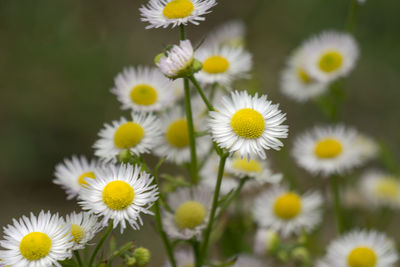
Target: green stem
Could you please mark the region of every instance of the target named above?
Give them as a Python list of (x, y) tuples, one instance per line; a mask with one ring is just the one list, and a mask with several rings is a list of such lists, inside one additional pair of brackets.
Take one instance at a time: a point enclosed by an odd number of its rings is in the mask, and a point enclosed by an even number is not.
[(203, 243), (200, 251), (201, 255), (200, 263), (199, 267), (203, 264), (204, 259), (207, 258), (208, 248), (210, 235), (211, 233), (217, 207), (219, 197), (220, 189), (222, 181), (225, 165), (226, 160), (229, 154), (225, 153), (220, 156), (220, 161), (218, 170), (218, 174), (216, 184), (213, 200), (209, 218), (207, 227), (205, 231), (204, 236)]
[(196, 148), (195, 135), (193, 119), (191, 103), (190, 94), (189, 81), (186, 77), (184, 80), (185, 103), (186, 110), (186, 114), (188, 126), (189, 141), (191, 158), (190, 167), (190, 173), (192, 181), (192, 182), (195, 186), (198, 182), (198, 174), (197, 159)]
[(74, 253), (76, 260), (77, 258), (78, 264), (79, 267), (84, 267), (82, 260), (80, 256), (79, 251), (76, 250), (72, 252)]
[(356, 24), (356, 21), (358, 16), (359, 4), (357, 0), (350, 0), (349, 9), (348, 13), (346, 30), (350, 33), (354, 33)]
[(113, 227), (113, 221), (111, 220), (106, 230), (106, 231), (95, 248), (95, 249), (90, 259), (89, 264), (88, 266), (91, 267), (93, 266), (93, 263), (100, 249), (112, 231)]
[(233, 201), (238, 196), (242, 189), (244, 185), (250, 178), (247, 176), (240, 180), (240, 182), (238, 186), (228, 200), (221, 205), (219, 211), (219, 215), (218, 213), (217, 218), (219, 218)]
[(192, 243), (193, 250), (194, 256), (195, 254), (195, 266), (197, 267), (201, 267), (200, 262), (201, 261), (200, 258), (201, 257), (199, 247), (199, 242), (196, 240), (192, 240), (191, 245)]
[(181, 24), (179, 30), (180, 28), (180, 40), (185, 40), (186, 39), (185, 34), (185, 29), (183, 24)]
[(330, 177), (331, 183), (331, 188), (333, 196), (334, 206), (334, 211), (336, 220), (336, 224), (337, 228), (339, 234), (342, 234), (344, 230), (343, 219), (343, 215), (340, 202), (340, 194), (339, 189), (340, 191), (339, 184), (339, 177), (336, 175), (332, 175), (334, 176)]
[(213, 107), (208, 100), (206, 96), (201, 88), (199, 84), (193, 75), (192, 74), (189, 78), (193, 84), (196, 88), (198, 92), (203, 100), (209, 111), (214, 111), (214, 109)]
[[(156, 227), (161, 236), (163, 243), (167, 253), (167, 255), (172, 266), (173, 267), (177, 267), (176, 262), (174, 256), (172, 247), (166, 234), (164, 230), (163, 229), (162, 221), (161, 210), (160, 206), (161, 196), (159, 197), (155, 203), (155, 213)], [(158, 175), (158, 171), (161, 165), (164, 161), (164, 159), (161, 159), (156, 166), (153, 173), (155, 184), (159, 185)]]

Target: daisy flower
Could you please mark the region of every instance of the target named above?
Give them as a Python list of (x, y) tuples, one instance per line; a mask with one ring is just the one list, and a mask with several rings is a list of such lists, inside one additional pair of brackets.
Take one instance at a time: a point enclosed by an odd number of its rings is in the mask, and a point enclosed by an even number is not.
[(206, 227), (211, 207), (212, 197), (212, 190), (202, 187), (198, 187), (194, 188), (180, 188), (168, 195), (167, 203), (172, 208), (172, 213), (168, 211), (163, 211), (163, 222), (166, 233), (172, 238), (187, 240), (194, 237), (200, 239), (201, 232)]
[(95, 160), (88, 160), (85, 156), (78, 157), (73, 155), (71, 159), (64, 159), (64, 162), (60, 163), (55, 167), (55, 171), (53, 183), (59, 185), (66, 191), (67, 195), (67, 199), (75, 198), (78, 194), (81, 186), (88, 184), (84, 179), (96, 179), (94, 172), (98, 167), (99, 163)]
[(212, 46), (219, 47), (223, 46), (238, 47), (243, 47), (245, 43), (246, 27), (243, 21), (237, 20), (233, 20), (224, 23), (211, 32), (203, 42), (203, 46)]
[(253, 212), (255, 220), (260, 227), (262, 227), (277, 231), (286, 237), (292, 234), (299, 234), (302, 230), (309, 232), (315, 228), (321, 222), (321, 212), (322, 198), (320, 194), (316, 192), (308, 193), (301, 195), (291, 191), (284, 187), (275, 186), (274, 188), (268, 190), (257, 197), (254, 203)]
[(360, 150), (363, 161), (368, 161), (377, 157), (379, 152), (379, 146), (376, 141), (372, 138), (363, 134), (358, 134), (358, 135), (355, 141), (355, 144), (358, 148)]
[(141, 112), (160, 111), (170, 106), (175, 102), (174, 93), (173, 82), (167, 78), (156, 68), (140, 67), (135, 68), (129, 67), (124, 69), (122, 73), (118, 74), (115, 79), (115, 87), (110, 91), (115, 94), (122, 105), (122, 109), (131, 109), (134, 111)]
[(194, 51), (190, 41), (188, 40), (182, 40), (179, 45), (173, 45), (172, 48), (167, 51), (156, 58), (156, 64), (163, 74), (168, 77), (172, 79), (177, 78), (181, 76), (185, 76), (184, 74), (189, 71), (194, 61)]
[(347, 76), (354, 67), (357, 60), (359, 52), (357, 43), (352, 36), (346, 33), (342, 33), (333, 31), (326, 31), (309, 39), (303, 45), (305, 63), (304, 61), (305, 70), (310, 76), (319, 81), (324, 82), (328, 82), (336, 79), (337, 78)]
[(233, 91), (230, 98), (224, 97), (219, 105), (215, 107), (217, 111), (208, 112), (210, 116), (209, 125), (213, 140), (221, 147), (228, 149), (231, 153), (238, 152), (240, 156), (249, 158), (257, 155), (263, 159), (267, 158), (264, 149), (271, 149), (279, 150), (283, 144), (278, 138), (286, 138), (288, 134), (288, 125), (281, 125), (286, 119), (286, 114), (284, 114), (278, 109), (279, 105), (267, 100), (267, 96), (263, 95), (259, 98), (257, 94), (251, 97), (246, 91), (239, 92)]
[(316, 97), (326, 92), (328, 88), (328, 83), (319, 81), (311, 77), (309, 73), (307, 73), (304, 65), (305, 59), (307, 55), (304, 53), (304, 49), (300, 48), (296, 50), (288, 61), (286, 67), (282, 73), (281, 78), (281, 88), (282, 92), (288, 97), (296, 101), (300, 102), (304, 102), (308, 100)]
[(123, 164), (116, 166), (110, 164), (96, 171), (96, 179), (89, 180), (87, 186), (81, 188), (79, 205), (80, 204), (83, 210), (86, 210), (98, 216), (103, 216), (102, 225), (108, 225), (109, 220), (113, 220), (115, 229), (118, 224), (121, 224), (121, 234), (125, 228), (127, 223), (135, 230), (139, 228), (143, 223), (139, 213), (149, 214), (154, 215), (149, 209), (158, 198), (158, 192), (157, 185), (153, 185), (153, 179), (147, 172), (141, 172), (141, 167), (136, 165), (135, 166)]
[(394, 243), (389, 237), (382, 233), (373, 230), (371, 231), (365, 231), (355, 230), (331, 242), (327, 249), (326, 262), (328, 266), (355, 267), (392, 267), (397, 266), (398, 256)]
[(302, 135), (295, 140), (294, 147), (292, 153), (293, 156), (299, 165), (313, 174), (321, 173), (324, 176), (335, 174), (340, 174), (357, 166), (362, 163), (362, 159), (360, 151), (356, 145), (354, 145), (358, 135), (354, 129), (348, 128), (342, 125), (336, 125), (338, 126), (320, 127), (315, 127), (309, 132)]
[(84, 212), (76, 213), (74, 212), (66, 216), (66, 222), (70, 227), (70, 231), (72, 235), (73, 239), (73, 245), (72, 249), (75, 250), (83, 249), (87, 244), (91, 240), (94, 238), (96, 233), (100, 231), (103, 227), (98, 221), (97, 216)]
[[(174, 253), (174, 257), (176, 261), (177, 267), (188, 267), (195, 266), (195, 258), (192, 250), (190, 249), (181, 249), (183, 248), (179, 249)], [(164, 267), (172, 267), (172, 266), (169, 261), (164, 264)]]
[[(208, 158), (200, 172), (202, 179), (201, 181), (203, 185), (211, 190), (215, 189), (218, 174), (219, 162), (219, 157), (215, 154), (214, 154)], [(220, 192), (221, 195), (224, 195), (237, 188), (239, 184), (239, 180), (232, 175), (225, 171), (224, 171), (221, 183)]]
[(386, 174), (384, 172), (376, 170), (370, 170), (361, 177), (360, 184), (361, 193), (368, 202), (376, 206), (388, 206), (394, 208), (400, 208), (400, 182), (399, 178), (392, 175)]
[(151, 23), (145, 29), (164, 27), (163, 28), (170, 26), (175, 27), (181, 25), (186, 25), (190, 23), (198, 25), (200, 21), (204, 21), (204, 15), (210, 13), (210, 9), (216, 5), (216, 0), (150, 0), (147, 6), (144, 5), (139, 9), (141, 14), (141, 21)]
[(227, 158), (225, 168), (225, 172), (226, 172), (240, 178), (248, 177), (253, 178), (260, 184), (271, 183), (279, 183), (282, 178), (282, 174), (275, 174), (271, 171), (269, 161), (255, 157), (251, 159), (242, 158), (237, 152), (231, 157)]
[(217, 83), (228, 86), (235, 80), (248, 77), (250, 71), (252, 66), (252, 55), (241, 47), (231, 47), (225, 46), (221, 47), (213, 46), (204, 46), (195, 52), (195, 58), (202, 63), (202, 69), (194, 75), (198, 81), (204, 84), (210, 84)]
[(259, 229), (258, 229), (255, 235), (254, 242), (254, 252), (259, 255), (264, 255), (276, 249), (277, 246), (279, 242), (279, 237), (276, 231), (269, 229), (261, 228)]
[(13, 219), (13, 224), (4, 228), (4, 240), (0, 240), (0, 246), (5, 249), (0, 251), (0, 257), (6, 266), (25, 267), (56, 266), (62, 266), (57, 262), (72, 257), (71, 248), (73, 244), (71, 241), (72, 238), (69, 232), (70, 228), (58, 214), (52, 214), (41, 211), (37, 217), (31, 213), (29, 218), (24, 216), (18, 220)]
[(118, 121), (113, 121), (112, 124), (105, 124), (103, 129), (98, 134), (100, 138), (94, 145), (95, 151), (95, 155), (101, 158), (105, 162), (116, 162), (116, 158), (122, 151), (129, 150), (129, 152), (135, 155), (139, 155), (145, 153), (149, 153), (159, 139), (161, 133), (160, 122), (153, 114), (139, 113), (132, 113), (132, 119), (129, 121), (123, 117)]
[[(162, 115), (161, 120), (162, 135), (159, 143), (154, 149), (154, 153), (160, 157), (165, 157), (169, 161), (179, 164), (185, 163), (190, 161), (190, 149), (188, 129), (187, 119), (183, 111), (179, 108), (175, 108)], [(210, 150), (210, 141), (208, 136), (203, 136), (196, 139), (196, 145), (198, 157), (202, 157)], [(195, 128), (201, 128), (201, 121), (195, 119)]]

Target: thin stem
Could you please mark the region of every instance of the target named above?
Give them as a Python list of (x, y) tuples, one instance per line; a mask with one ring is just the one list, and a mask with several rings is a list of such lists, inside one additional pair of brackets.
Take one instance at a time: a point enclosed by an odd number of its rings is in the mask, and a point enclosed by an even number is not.
[[(155, 211), (156, 227), (161, 236), (163, 243), (167, 253), (167, 255), (172, 266), (173, 267), (177, 267), (176, 262), (174, 256), (172, 247), (166, 234), (164, 230), (163, 229), (161, 212), (160, 205), (161, 198), (160, 196), (155, 203)], [(155, 184), (159, 185), (158, 175), (158, 171), (161, 165), (164, 161), (164, 159), (161, 159), (156, 166), (153, 173)]]
[(213, 107), (208, 100), (206, 96), (201, 88), (199, 84), (193, 75), (192, 74), (189, 78), (193, 84), (196, 88), (198, 92), (203, 100), (209, 111), (214, 111), (214, 109)]
[(106, 231), (95, 248), (95, 249), (90, 259), (89, 264), (88, 266), (91, 267), (93, 266), (93, 263), (98, 253), (98, 252), (112, 231), (113, 227), (113, 221), (111, 220)]
[(180, 28), (180, 40), (185, 40), (186, 39), (185, 34), (185, 29), (183, 24), (181, 24), (179, 30)]
[(200, 258), (201, 257), (199, 247), (199, 243), (198, 241), (194, 239), (191, 243), (193, 248), (193, 252), (195, 256), (195, 266), (197, 267), (201, 267), (200, 262), (201, 261)]
[(334, 209), (337, 229), (339, 234), (342, 234), (344, 230), (343, 219), (343, 215), (340, 202), (339, 182), (339, 177), (336, 175), (334, 175), (330, 178), (331, 182), (331, 188), (333, 196), (334, 205)]
[(78, 264), (79, 267), (84, 267), (82, 260), (80, 256), (79, 251), (76, 250), (72, 252), (74, 253), (76, 260), (77, 258)]
[(228, 200), (221, 205), (219, 210), (219, 214), (217, 216), (218, 219), (228, 207), (239, 194), (241, 191), (244, 185), (250, 178), (247, 176), (240, 180), (240, 182), (238, 186)]
[(191, 158), (190, 167), (190, 173), (192, 181), (192, 182), (195, 186), (198, 182), (198, 178), (197, 157), (196, 150), (195, 135), (193, 119), (191, 103), (190, 94), (189, 81), (186, 77), (184, 80), (185, 103), (186, 110), (186, 114), (188, 126), (189, 141)]
[(358, 16), (359, 4), (357, 0), (350, 0), (349, 10), (348, 13), (346, 30), (350, 33), (354, 33), (356, 24), (356, 21)]
[(204, 239), (201, 249), (200, 253), (201, 256), (200, 265), (196, 267), (198, 267), (202, 265), (205, 258), (207, 258), (208, 248), (210, 235), (212, 230), (213, 222), (214, 224), (215, 215), (217, 207), (222, 179), (224, 171), (225, 165), (226, 160), (229, 154), (225, 153), (220, 156), (220, 161), (218, 170), (218, 174), (216, 184), (213, 200), (207, 227), (204, 234)]

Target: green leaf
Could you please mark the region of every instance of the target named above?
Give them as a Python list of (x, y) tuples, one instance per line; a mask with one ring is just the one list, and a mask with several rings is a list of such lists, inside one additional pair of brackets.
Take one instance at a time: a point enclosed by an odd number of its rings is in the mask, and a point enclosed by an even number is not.
[(58, 262), (62, 265), (60, 266), (67, 267), (76, 267), (79, 265), (72, 259), (68, 259), (66, 260)]

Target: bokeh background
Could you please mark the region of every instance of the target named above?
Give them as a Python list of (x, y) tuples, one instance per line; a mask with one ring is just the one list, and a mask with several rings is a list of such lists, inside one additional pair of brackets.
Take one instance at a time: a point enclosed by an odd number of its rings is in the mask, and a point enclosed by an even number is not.
[[(73, 201), (66, 201), (64, 192), (52, 183), (54, 165), (73, 154), (93, 155), (92, 145), (102, 125), (126, 113), (120, 111), (118, 100), (108, 91), (113, 85), (113, 78), (126, 65), (151, 65), (154, 57), (167, 44), (176, 43), (178, 39), (178, 29), (159, 29), (145, 30), (146, 24), (141, 22), (138, 8), (148, 1), (138, 0), (102, 0), (92, 1), (70, 0), (0, 0), (0, 226), (6, 225), (14, 217), (43, 209), (64, 214), (78, 208)], [(317, 111), (314, 103), (299, 105), (284, 97), (279, 90), (279, 74), (290, 52), (306, 38), (325, 29), (344, 30), (350, 0), (219, 0), (218, 4), (199, 26), (188, 26), (188, 38), (198, 42), (214, 27), (230, 19), (243, 19), (248, 27), (248, 48), (254, 55), (254, 71), (252, 79), (238, 84), (237, 89), (256, 89), (267, 94), (275, 102), (281, 103), (281, 107), (287, 114), (290, 127), (290, 137), (285, 144), (290, 147), (293, 137), (316, 123), (325, 121), (324, 115)], [(342, 121), (385, 142), (395, 153), (399, 153), (400, 127), (400, 20), (399, 16), (400, 2), (395, 0), (366, 0), (366, 4), (360, 8), (355, 34), (361, 48), (361, 57), (355, 70), (346, 81), (346, 99), (341, 114)], [(137, 244), (150, 247), (156, 258), (151, 266), (158, 266), (163, 258), (163, 250), (151, 223), (147, 223), (143, 231), (129, 232), (130, 238), (136, 240)], [(309, 183), (307, 174), (296, 169), (299, 184)], [(273, 155), (277, 162), (275, 170), (289, 165), (279, 163), (279, 156)]]

